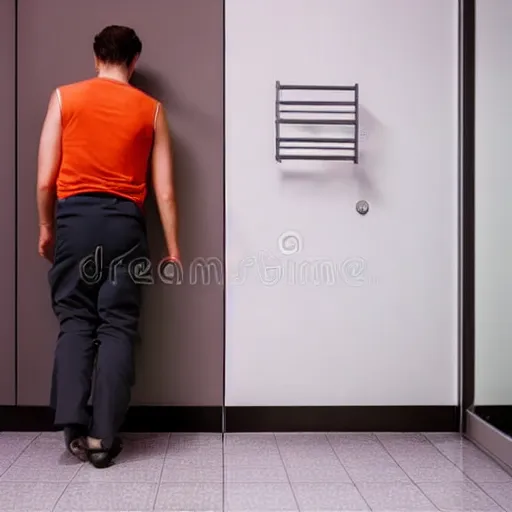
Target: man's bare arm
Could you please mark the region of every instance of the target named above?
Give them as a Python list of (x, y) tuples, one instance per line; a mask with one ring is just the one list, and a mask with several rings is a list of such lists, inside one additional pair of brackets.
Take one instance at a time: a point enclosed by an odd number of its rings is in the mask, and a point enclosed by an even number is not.
[(57, 95), (55, 90), (50, 99), (46, 116), (44, 121), (40, 138), (38, 158), (37, 183), (37, 199), (39, 219), (40, 226), (52, 227), (54, 220), (54, 214), (56, 195), (56, 184), (61, 158), (61, 133), (62, 135), (60, 106)]
[(169, 128), (164, 110), (160, 108), (156, 118), (154, 142), (151, 162), (152, 182), (160, 217), (162, 224), (169, 257), (175, 259), (180, 260), (178, 237), (177, 212), (174, 184), (171, 143)]

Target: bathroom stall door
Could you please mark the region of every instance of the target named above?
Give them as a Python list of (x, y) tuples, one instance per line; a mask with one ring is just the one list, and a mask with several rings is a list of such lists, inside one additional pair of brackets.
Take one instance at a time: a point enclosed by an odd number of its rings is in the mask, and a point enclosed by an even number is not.
[(2, 50), (0, 54), (0, 66), (2, 70), (0, 77), (0, 167), (2, 171), (2, 186), (0, 190), (0, 244), (2, 248), (0, 262), (2, 270), (0, 277), (0, 405), (13, 405), (15, 400), (15, 197), (14, 192), (15, 188), (15, 83), (14, 79), (15, 65), (15, 0), (2, 0), (0, 4), (0, 46)]
[[(146, 286), (142, 338), (137, 357), (138, 376), (133, 402), (139, 405), (221, 406), (223, 379), (223, 290), (222, 278), (223, 238), (223, 130), (222, 61), (223, 55), (222, 0), (44, 0), (19, 0), (19, 69), (18, 92), (19, 97), (18, 254), (18, 404), (23, 405), (47, 405), (49, 401), (50, 379), (53, 353), (58, 327), (51, 310), (47, 276), (49, 265), (37, 255), (38, 230), (35, 195), (38, 138), (51, 92), (59, 85), (92, 77), (94, 73), (92, 42), (94, 37), (105, 25), (118, 24), (134, 27), (144, 44), (135, 84), (158, 98), (166, 107), (173, 136), (181, 241), (185, 272), (181, 284), (170, 285), (165, 276), (158, 277), (155, 266), (165, 254), (160, 224), (152, 201), (148, 206), (149, 237), (152, 250), (154, 284)], [(202, 264), (210, 261), (210, 269)]]
[[(227, 272), (230, 277), (226, 291), (226, 430), (251, 429), (251, 420), (277, 429), (274, 412), (269, 412), (267, 423), (258, 407), (388, 407), (437, 407), (443, 428), (453, 428), (457, 401), (457, 56), (458, 4), (456, 0), (256, 0), (250, 1), (226, 0), (226, 178)], [(277, 162), (274, 154), (276, 81), (292, 85), (343, 86), (359, 84), (359, 163), (305, 160)], [(283, 126), (282, 136), (309, 140), (353, 136), (336, 126)], [(280, 97), (284, 101), (351, 101), (346, 94), (288, 90)], [(369, 423), (351, 423), (343, 410), (328, 428), (368, 428)], [(317, 115), (283, 113), (283, 118), (336, 119), (320, 106)], [(304, 422), (290, 420), (289, 427), (311, 426), (315, 414), (303, 409)], [(361, 216), (356, 206), (360, 200), (369, 203), (367, 214)], [(412, 409), (404, 409), (397, 422), (408, 415)], [(303, 110), (290, 104), (282, 110)]]

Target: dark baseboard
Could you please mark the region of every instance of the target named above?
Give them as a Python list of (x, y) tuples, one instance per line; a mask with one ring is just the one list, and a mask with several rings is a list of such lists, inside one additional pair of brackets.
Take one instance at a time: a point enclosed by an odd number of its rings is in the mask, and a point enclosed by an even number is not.
[(28, 406), (0, 406), (0, 431), (15, 432), (23, 432), (54, 431), (53, 420), (54, 415), (53, 411), (50, 407)]
[(455, 432), (459, 430), (459, 408), (455, 406), (334, 406), (330, 407), (226, 407), (226, 432), (383, 432)]
[(500, 405), (496, 406), (475, 406), (473, 412), (488, 423), (504, 433), (508, 435), (512, 435), (512, 405)]
[[(122, 429), (126, 432), (221, 432), (222, 424), (222, 407), (201, 407), (133, 406), (129, 411)], [(52, 431), (56, 430), (53, 424), (54, 415), (52, 409), (48, 407), (10, 406), (0, 406), (0, 431)]]
[[(326, 407), (306, 406), (304, 407), (226, 407), (225, 432), (423, 432), (454, 432), (459, 430), (458, 406), (340, 406)], [(196, 407), (134, 406), (129, 411), (122, 430), (126, 432), (222, 432), (222, 407)], [(52, 431), (56, 430), (53, 424), (53, 411), (48, 407), (0, 406), (0, 431)]]

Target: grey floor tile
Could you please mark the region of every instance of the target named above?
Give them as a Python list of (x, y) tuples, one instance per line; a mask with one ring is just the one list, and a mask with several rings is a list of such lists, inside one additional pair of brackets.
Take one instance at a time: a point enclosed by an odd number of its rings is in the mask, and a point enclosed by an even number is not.
[(288, 477), (284, 466), (271, 467), (267, 468), (254, 468), (234, 466), (225, 467), (224, 476), (225, 474), (225, 482), (230, 483), (288, 483)]
[(382, 445), (379, 444), (374, 446), (366, 445), (361, 446), (360, 448), (354, 447), (347, 449), (340, 450), (339, 448), (335, 450), (337, 455), (343, 464), (367, 464), (372, 462), (374, 463), (383, 465), (392, 463), (396, 463), (392, 456), (384, 449)]
[(421, 433), (423, 434), (423, 435), (430, 439), (462, 439), (463, 437), (457, 432), (430, 432), (426, 431)]
[(227, 483), (225, 486), (225, 494), (226, 498), (225, 509), (230, 512), (263, 511), (297, 511), (297, 505), (291, 487), (288, 483)]
[[(277, 461), (281, 459), (281, 455), (276, 445), (274, 447), (269, 446), (260, 448), (252, 447), (242, 447), (232, 448), (228, 451), (224, 451), (224, 460), (234, 461), (230, 464), (246, 465), (245, 459), (246, 460), (254, 459), (256, 461), (272, 460)], [(261, 463), (259, 462), (253, 465), (261, 465)], [(262, 464), (265, 466), (269, 466), (272, 464)], [(235, 462), (238, 460), (242, 462)]]
[(327, 456), (331, 456), (335, 454), (335, 453), (330, 444), (327, 443), (323, 444), (302, 445), (294, 446), (279, 446), (279, 453), (285, 458), (291, 455), (315, 456), (318, 457)]
[(327, 465), (336, 465), (340, 463), (340, 459), (333, 450), (298, 450), (289, 450), (280, 452), (281, 457), (285, 465), (302, 465), (307, 464), (316, 465), (320, 464)]
[(484, 483), (480, 485), (484, 491), (500, 505), (508, 512), (512, 512), (512, 483)]
[(62, 468), (68, 467), (69, 472), (76, 471), (81, 463), (69, 453), (65, 451), (60, 446), (57, 448), (44, 448), (40, 447), (32, 449), (31, 447), (27, 448), (19, 458), (14, 462), (13, 467), (22, 468), (26, 468), (30, 471), (66, 471)]
[(464, 482), (467, 478), (461, 470), (446, 458), (439, 454), (438, 456), (420, 457), (416, 458), (412, 457), (411, 458), (400, 462), (400, 466), (411, 479), (415, 482)]
[(376, 444), (380, 444), (378, 439), (375, 434), (371, 433), (330, 433), (326, 435), (328, 439), (333, 448), (339, 448), (355, 446), (357, 447), (372, 446)]
[(223, 483), (223, 472), (221, 466), (201, 466), (193, 467), (189, 466), (183, 467), (178, 467), (171, 465), (166, 465), (163, 470), (161, 477), (161, 483)]
[(128, 460), (121, 454), (112, 467), (99, 471), (92, 466), (88, 464), (82, 466), (73, 481), (85, 483), (90, 482), (123, 482), (127, 483), (131, 482), (140, 483), (158, 483), (163, 469), (164, 459), (160, 457), (133, 459), (128, 458)]
[(51, 446), (55, 447), (64, 448), (65, 446), (64, 436), (62, 432), (43, 432), (31, 440), (30, 447), (32, 448), (36, 447)]
[(205, 434), (172, 434), (167, 448), (166, 463), (171, 463), (177, 466), (221, 466), (223, 458), (222, 445), (222, 441), (221, 436)]
[(26, 511), (30, 510), (51, 511), (57, 502), (65, 488), (66, 483), (36, 483), (0, 482), (0, 510), (17, 510)]
[(16, 463), (0, 477), (0, 481), (21, 482), (70, 482), (77, 474), (81, 467), (81, 464), (65, 465), (60, 466), (56, 464), (51, 468), (32, 467), (24, 465), (17, 465)]
[[(124, 442), (132, 443), (136, 444), (141, 443), (149, 447), (153, 446), (156, 444), (160, 445), (162, 443), (167, 444), (171, 436), (170, 433), (158, 432), (126, 432), (121, 434), (121, 436)], [(196, 436), (201, 434), (190, 434), (190, 436)], [(181, 434), (176, 433), (172, 435), (180, 436)]]
[[(444, 448), (440, 451), (445, 457), (456, 465), (460, 468), (465, 464), (480, 460), (485, 463), (487, 461), (487, 457), (481, 452), (475, 448), (474, 450), (456, 448), (448, 449)], [(439, 449), (441, 447), (436, 447)]]
[(369, 510), (368, 506), (363, 498), (354, 485), (350, 484), (324, 484), (316, 483), (314, 484), (293, 484), (293, 490), (301, 512), (338, 511), (350, 511), (352, 512)]
[(304, 468), (314, 468), (318, 469), (329, 468), (337, 468), (341, 467), (341, 463), (335, 454), (315, 456), (302, 454), (297, 454), (282, 455), (284, 464), (287, 469)]
[(422, 467), (418, 467), (414, 468), (404, 468), (407, 474), (414, 483), (438, 483), (463, 482), (469, 479), (465, 474), (456, 467), (440, 467), (436, 468)]
[(170, 435), (169, 444), (169, 449), (191, 449), (195, 448), (208, 449), (222, 449), (222, 436), (219, 434), (182, 434), (174, 433)]
[(366, 500), (373, 511), (404, 512), (413, 512), (411, 511), (426, 512), (437, 511), (437, 509), (427, 497), (412, 483), (373, 484), (362, 483), (357, 485), (359, 490)]
[(123, 450), (120, 457), (121, 458), (126, 461), (130, 460), (155, 460), (159, 458), (165, 458), (169, 442), (169, 434), (162, 434), (158, 433), (152, 434), (137, 434), (123, 434)]
[(502, 512), (502, 508), (473, 483), (468, 481), (460, 483), (432, 483), (418, 484), (422, 490), (441, 511), (451, 511), (494, 512)]
[(167, 452), (164, 464), (165, 468), (169, 467), (182, 468), (189, 467), (193, 468), (202, 466), (205, 467), (222, 467), (223, 461), (223, 455), (221, 451), (213, 450), (208, 450), (204, 451), (198, 452), (193, 451), (188, 453), (182, 452), (175, 453)]
[(460, 433), (448, 432), (444, 433), (440, 432), (434, 432), (432, 433), (426, 432), (422, 434), (429, 440), (429, 441), (435, 445), (441, 446), (447, 444), (458, 443), (462, 443), (466, 442), (470, 444), (472, 443), (459, 434)]
[(325, 455), (332, 455), (334, 451), (325, 434), (276, 434), (277, 445), (283, 458), (290, 454), (314, 455), (318, 456)]
[[(151, 510), (155, 501), (159, 511), (221, 512), (223, 481), (226, 495), (226, 511), (233, 512), (297, 512), (297, 500), (303, 512), (330, 512), (368, 510), (367, 502), (375, 512), (416, 511), (429, 512), (438, 508), (447, 512), (466, 511), (490, 512), (503, 509), (512, 512), (512, 477), (495, 462), (470, 442), (451, 433), (401, 434), (342, 433), (316, 434), (231, 434), (224, 437), (216, 434), (124, 434), (125, 449), (113, 467), (103, 471), (79, 463), (64, 450), (62, 432), (52, 433), (0, 433), (0, 510), (50, 511), (59, 499), (56, 510), (123, 511)], [(495, 501), (470, 481), (468, 477), (477, 482)], [(421, 486), (422, 492), (409, 479)], [(294, 494), (288, 480), (292, 482)]]
[(430, 442), (441, 450), (448, 449), (453, 449), (472, 448), (476, 449), (480, 451), (476, 445), (468, 439), (459, 435), (455, 433), (453, 435), (447, 434), (434, 433), (430, 434), (425, 434), (427, 438)]
[(37, 433), (14, 433), (0, 432), (0, 461), (9, 462), (13, 462), (30, 444), (38, 435)]
[(29, 468), (32, 470), (56, 470), (68, 466), (72, 467), (76, 469), (80, 462), (66, 450), (63, 442), (62, 433), (58, 436), (53, 433), (50, 435), (41, 435), (31, 442), (16, 460), (13, 466)]
[(43, 432), (36, 436), (39, 440), (51, 440), (59, 443), (64, 444), (64, 436), (63, 431), (56, 431), (54, 432)]
[(195, 440), (199, 441), (203, 443), (218, 443), (222, 444), (223, 439), (223, 435), (221, 433), (217, 433), (193, 432), (194, 433), (186, 432), (175, 432), (171, 434), (171, 438), (180, 438), (190, 440)]
[(0, 434), (0, 438), (1, 442), (8, 439), (13, 440), (17, 439), (18, 440), (22, 440), (28, 442), (30, 442), (44, 434), (40, 432), (14, 432), (2, 431)]
[(396, 464), (393, 458), (374, 434), (330, 434), (328, 437), (333, 449), (344, 465), (350, 465), (357, 466), (374, 464), (383, 467)]
[(11, 465), (12, 463), (12, 461), (8, 460), (4, 460), (0, 459), (0, 477), (6, 472)]
[(284, 448), (288, 447), (311, 446), (320, 445), (320, 446), (329, 444), (326, 434), (322, 433), (276, 433), (275, 438), (279, 446)]
[(224, 456), (224, 463), (227, 467), (234, 466), (255, 468), (260, 467), (264, 468), (271, 467), (279, 467), (283, 466), (283, 462), (279, 453), (268, 454), (264, 453), (249, 453), (240, 451), (235, 453), (226, 453)]
[(485, 462), (471, 459), (464, 459), (463, 463), (460, 465), (460, 469), (471, 479), (477, 483), (508, 483), (512, 482), (512, 477), (495, 462), (490, 459)]
[(426, 445), (420, 445), (417, 447), (405, 446), (397, 448), (389, 449), (389, 453), (398, 464), (402, 465), (402, 463), (406, 464), (421, 460), (425, 461), (446, 459), (446, 457), (435, 447), (431, 444)]
[(443, 455), (453, 462), (457, 464), (462, 461), (463, 457), (474, 457), (487, 458), (487, 456), (476, 446), (467, 440), (460, 439), (451, 441), (447, 440), (443, 442), (437, 442), (433, 444)]
[(215, 437), (211, 437), (208, 435), (195, 436), (191, 434), (171, 434), (168, 443), (168, 450), (224, 450), (222, 439)]
[(333, 444), (331, 445), (336, 453), (351, 455), (360, 451), (361, 452), (368, 455), (373, 454), (379, 455), (380, 454), (387, 454), (389, 457), (389, 453), (385, 446), (377, 440), (374, 442), (370, 442), (359, 445), (355, 443), (339, 444)]
[(329, 465), (317, 467), (315, 466), (286, 466), (286, 469), (290, 482), (295, 483), (352, 483), (350, 476), (344, 468), (340, 465)]
[(94, 512), (101, 510), (108, 511), (141, 511), (152, 510), (158, 488), (158, 484), (134, 483), (103, 483), (96, 482), (92, 483), (71, 483), (67, 488), (56, 506), (55, 510), (61, 512), (89, 511)]
[(376, 435), (380, 442), (389, 450), (399, 450), (403, 448), (420, 448), (424, 446), (432, 445), (429, 440), (423, 433), (377, 433)]
[(264, 434), (226, 434), (224, 440), (223, 448), (225, 453), (236, 452), (236, 451), (245, 449), (249, 450), (253, 449), (258, 450), (270, 450), (277, 449), (277, 442), (274, 434), (262, 433)]
[(508, 473), (492, 459), (467, 439), (449, 436), (450, 435), (428, 434), (429, 439), (443, 455), (461, 469), (469, 478), (478, 483), (503, 483), (512, 482), (512, 476)]
[(394, 461), (390, 459), (391, 460), (377, 461), (368, 460), (364, 461), (345, 462), (344, 465), (349, 475), (356, 484), (361, 483), (398, 483), (402, 482), (406, 483), (410, 483), (410, 479), (402, 469)]
[[(23, 482), (69, 482), (76, 474), (81, 464), (65, 450), (61, 432), (56, 433), (45, 433), (38, 435), (34, 433), (8, 434), (2, 434), (0, 439), (4, 438), (4, 445), (0, 442), (0, 453), (11, 453), (12, 465), (1, 474), (0, 481)], [(17, 453), (17, 457), (12, 457), (12, 453)], [(7, 438), (10, 443), (5, 444)]]
[(174, 484), (166, 483), (160, 485), (156, 501), (155, 510), (176, 511), (188, 511), (201, 512), (205, 511), (212, 512), (220, 512), (222, 509), (222, 484), (209, 484), (205, 483), (185, 484)]

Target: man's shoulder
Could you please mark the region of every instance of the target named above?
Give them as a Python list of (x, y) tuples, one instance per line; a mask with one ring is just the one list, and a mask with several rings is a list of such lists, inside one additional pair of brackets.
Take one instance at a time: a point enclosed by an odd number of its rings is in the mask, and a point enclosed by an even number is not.
[(145, 102), (154, 104), (158, 103), (158, 100), (145, 91), (133, 85), (131, 85), (131, 90)]
[[(61, 85), (56, 89), (63, 94), (70, 96), (81, 96), (104, 86), (110, 86), (109, 82), (101, 82), (95, 78), (91, 78)], [(127, 100), (136, 100), (138, 103), (147, 107), (152, 108), (160, 102), (148, 93), (141, 89), (131, 84), (123, 84), (122, 89), (116, 89), (116, 94), (128, 95)]]
[(89, 86), (92, 83), (93, 79), (84, 79), (86, 80), (82, 80), (63, 84), (56, 88), (60, 91), (66, 91), (85, 88)]

